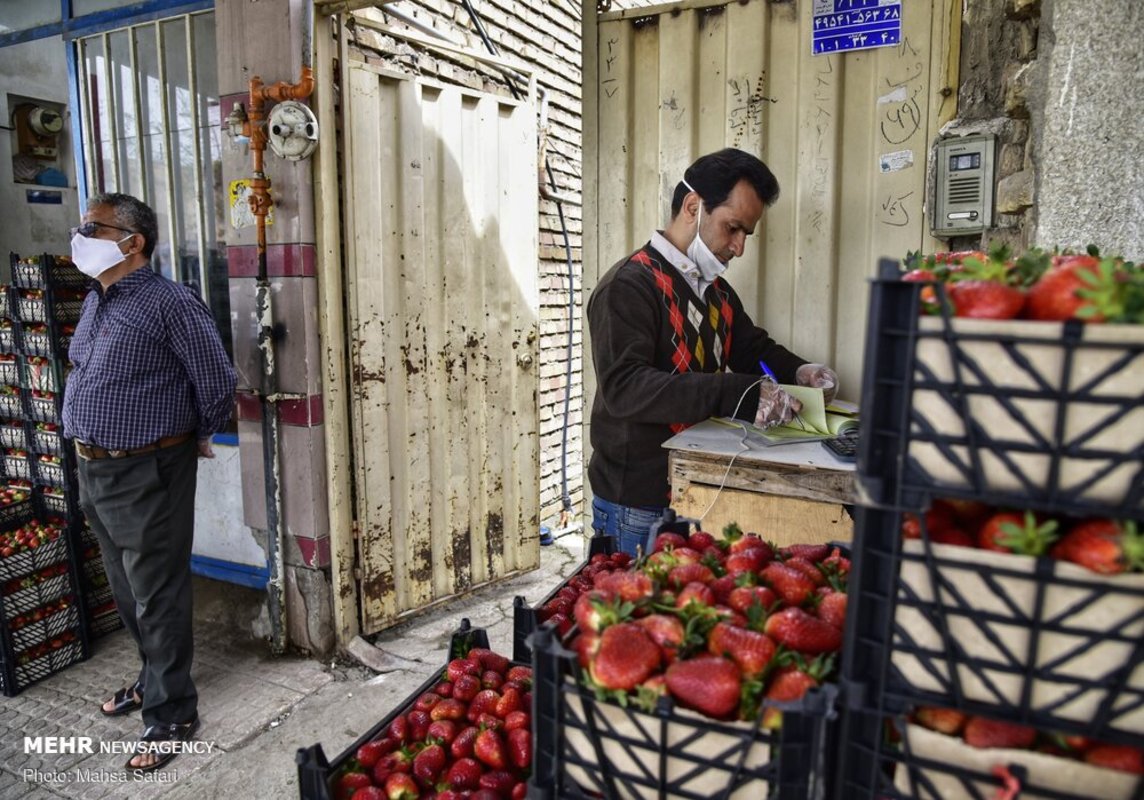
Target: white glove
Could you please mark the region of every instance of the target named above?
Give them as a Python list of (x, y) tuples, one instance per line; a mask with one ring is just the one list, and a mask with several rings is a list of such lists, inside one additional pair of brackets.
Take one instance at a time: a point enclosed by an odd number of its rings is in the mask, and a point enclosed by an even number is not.
[(754, 422), (755, 427), (767, 428), (789, 422), (801, 409), (801, 403), (785, 391), (779, 385), (769, 382), (762, 382), (760, 386), (759, 402)]
[(825, 403), (829, 404), (836, 395), (838, 387), (838, 379), (836, 374), (830, 367), (820, 364), (811, 363), (800, 366), (796, 372), (796, 381), (798, 385), (823, 389)]

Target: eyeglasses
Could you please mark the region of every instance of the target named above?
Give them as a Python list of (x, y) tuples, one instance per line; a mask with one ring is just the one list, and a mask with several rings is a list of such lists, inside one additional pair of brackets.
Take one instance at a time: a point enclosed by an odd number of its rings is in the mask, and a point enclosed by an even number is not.
[(71, 236), (78, 234), (84, 237), (90, 237), (97, 232), (98, 228), (107, 228), (131, 234), (136, 234), (139, 232), (117, 226), (99, 222), (91, 221), (76, 227), (70, 228)]

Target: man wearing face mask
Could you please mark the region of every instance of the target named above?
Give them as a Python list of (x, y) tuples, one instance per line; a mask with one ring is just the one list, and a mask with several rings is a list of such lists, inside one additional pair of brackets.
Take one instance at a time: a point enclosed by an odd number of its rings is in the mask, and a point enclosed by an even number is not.
[(738, 416), (764, 428), (790, 421), (801, 406), (775, 382), (822, 387), (831, 400), (837, 388), (837, 376), (828, 366), (809, 363), (780, 345), (751, 320), (734, 290), (722, 275), (731, 259), (742, 255), (746, 237), (753, 234), (766, 206), (773, 204), (780, 193), (777, 180), (761, 160), (743, 151), (730, 148), (698, 158), (686, 171), (673, 196), (670, 223), (639, 250), (616, 264), (601, 279), (588, 302), (588, 319), (598, 386), (591, 417), (592, 456), (588, 472), (593, 495), (593, 526), (599, 535), (615, 535), (622, 550), (633, 554), (641, 544), (646, 551), (649, 528), (669, 504), (668, 453), (661, 445), (672, 435), (711, 416)]
[(120, 616), (136, 644), (142, 664), (137, 679), (101, 705), (104, 715), (116, 716), (140, 709), (144, 725), (141, 749), (124, 765), (131, 770), (154, 770), (166, 765), (198, 728), (197, 692), (190, 675), (193, 651), (190, 558), (193, 539), (197, 457), (212, 458), (211, 435), (224, 429), (232, 414), (236, 378), (208, 307), (194, 290), (164, 278), (149, 268), (158, 233), (155, 212), (136, 198), (121, 194), (101, 194), (90, 199), (82, 225), (73, 230), (72, 257), (76, 267), (94, 279), (68, 352), (73, 365), (66, 387), (62, 416), (65, 436), (74, 439), (78, 465), (79, 503), (101, 545), (104, 565)]

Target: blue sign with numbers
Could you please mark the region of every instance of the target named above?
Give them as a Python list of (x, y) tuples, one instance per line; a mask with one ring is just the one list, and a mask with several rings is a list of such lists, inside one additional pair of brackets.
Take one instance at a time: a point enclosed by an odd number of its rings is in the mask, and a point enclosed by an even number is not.
[(901, 0), (813, 0), (812, 50), (814, 55), (897, 45), (901, 40)]

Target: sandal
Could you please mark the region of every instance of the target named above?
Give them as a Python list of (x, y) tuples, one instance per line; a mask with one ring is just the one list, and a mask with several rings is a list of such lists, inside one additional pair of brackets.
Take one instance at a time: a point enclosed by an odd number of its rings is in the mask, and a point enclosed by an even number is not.
[[(189, 741), (200, 726), (198, 716), (189, 723), (162, 723), (150, 726), (145, 731), (135, 751), (125, 763), (124, 768), (129, 771), (149, 772), (160, 769), (176, 757), (182, 749), (177, 743)], [(150, 764), (141, 766), (132, 766), (132, 762), (136, 757), (147, 754), (156, 755), (158, 760)]]
[(143, 698), (143, 688), (137, 680), (131, 687), (123, 687), (117, 690), (109, 702), (113, 703), (112, 711), (106, 710), (101, 703), (100, 710), (103, 715), (111, 717), (124, 715), (142, 707), (142, 700), (137, 700), (136, 697)]

